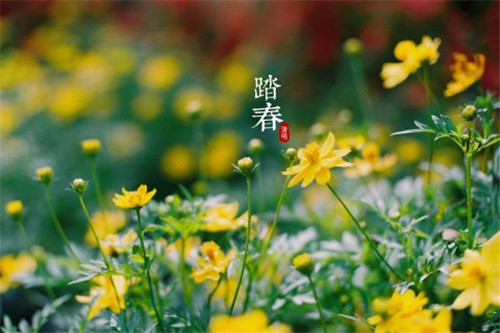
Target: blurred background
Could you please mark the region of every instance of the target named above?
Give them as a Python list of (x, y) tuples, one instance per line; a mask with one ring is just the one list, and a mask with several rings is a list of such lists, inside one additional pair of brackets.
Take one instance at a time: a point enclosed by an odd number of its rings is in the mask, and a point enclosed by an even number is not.
[[(157, 200), (179, 190), (178, 183), (199, 194), (226, 194), (231, 198), (245, 198), (242, 178), (233, 172), (231, 164), (248, 154), (247, 143), (251, 138), (260, 138), (265, 143), (261, 158), (263, 210), (273, 210), (283, 179), (278, 173), (286, 166), (279, 152), (288, 147), (300, 147), (325, 129), (333, 131), (338, 139), (360, 135), (382, 147), (383, 152), (397, 153), (399, 162), (390, 175), (394, 179), (418, 172), (418, 164), (427, 157), (426, 137), (389, 138), (390, 133), (410, 127), (413, 119), (427, 119), (425, 91), (414, 76), (392, 90), (383, 89), (379, 74), (383, 63), (394, 61), (393, 50), (399, 40), (410, 39), (418, 43), (423, 35), (441, 38), (440, 60), (430, 68), (432, 88), (439, 97), (450, 79), (449, 68), (455, 50), (470, 55), (479, 52), (486, 54), (486, 70), (482, 80), (484, 88), (499, 92), (499, 1), (406, 1), (267, 2), (107, 1), (1, 1), (1, 46), (0, 71), (1, 200), (2, 208), (8, 200), (21, 199), (26, 207), (26, 227), (33, 241), (53, 253), (61, 252), (62, 243), (53, 239), (54, 232), (44, 197), (43, 186), (34, 180), (36, 168), (46, 165), (54, 167), (55, 177), (51, 189), (58, 215), (73, 242), (82, 242), (87, 226), (75, 195), (66, 190), (74, 177), (90, 178), (90, 163), (79, 148), (82, 139), (99, 138), (103, 146), (96, 162), (110, 207), (110, 197), (123, 186), (129, 189), (145, 184), (158, 189)], [(254, 77), (276, 76), (281, 87), (273, 104), (280, 106), (283, 119), (290, 124), (291, 140), (285, 144), (278, 141), (278, 133), (254, 128), (253, 108), (265, 106), (263, 99), (254, 99)], [(15, 226), (2, 210), (1, 253), (20, 251), (21, 247)], [(457, 151), (438, 143), (435, 162), (451, 165), (461, 161)], [(456, 116), (458, 107), (471, 100), (473, 94), (463, 93), (446, 101), (446, 111)], [(86, 198), (92, 212), (98, 207), (93, 191), (87, 191)], [(350, 48), (343, 43), (350, 38), (359, 38), (362, 48)], [(194, 104), (201, 113), (200, 120), (193, 120), (190, 113)], [(322, 205), (322, 200), (304, 198), (306, 204)], [(293, 190), (288, 201), (303, 194), (300, 190)]]

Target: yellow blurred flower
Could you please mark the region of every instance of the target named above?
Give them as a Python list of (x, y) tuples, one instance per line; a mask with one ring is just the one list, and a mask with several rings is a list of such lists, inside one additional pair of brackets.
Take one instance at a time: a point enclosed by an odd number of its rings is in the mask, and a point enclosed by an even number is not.
[(266, 333), (285, 333), (292, 332), (291, 327), (280, 323), (270, 325), (266, 314), (261, 310), (254, 310), (239, 316), (232, 317), (225, 315), (219, 315), (212, 319), (211, 319), (208, 331), (212, 333), (220, 333), (224, 332), (231, 333), (257, 332)]
[(329, 182), (331, 175), (330, 169), (336, 167), (350, 167), (352, 164), (341, 159), (351, 151), (349, 148), (337, 150), (334, 150), (335, 140), (334, 136), (330, 131), (327, 137), (321, 146), (315, 141), (298, 150), (299, 165), (290, 166), (285, 172), (281, 172), (285, 175), (295, 175), (288, 185), (288, 187), (292, 187), (302, 181), (301, 187), (305, 187), (312, 183), (315, 179), (319, 185), (324, 185)]
[(10, 254), (0, 257), (0, 294), (1, 294), (14, 287), (18, 285), (18, 279), (30, 274), (35, 271), (37, 266), (35, 259), (31, 256), (25, 253), (19, 253), (16, 257)]
[(196, 158), (195, 153), (190, 146), (178, 144), (180, 145), (175, 145), (167, 149), (162, 156), (161, 161), (161, 170), (168, 179), (175, 181), (184, 181), (188, 180), (194, 176), (196, 172)]
[[(228, 278), (222, 280), (219, 285), (213, 296), (214, 299), (219, 299), (223, 300), (223, 301), (226, 306), (230, 306), (232, 302), (233, 298), (235, 294), (238, 282), (235, 278)], [(243, 300), (245, 297), (245, 290), (240, 290), (237, 297), (237, 301)], [(210, 289), (212, 290), (216, 287), (216, 283), (214, 280), (210, 285)]]
[(93, 157), (94, 156), (98, 153), (101, 147), (101, 143), (100, 140), (94, 138), (92, 139), (87, 139), (82, 141), (81, 143), (81, 147), (84, 153), (89, 156)]
[(224, 93), (220, 93), (214, 97), (214, 104), (212, 112), (214, 117), (218, 120), (224, 121), (231, 120), (237, 117), (241, 110), (241, 103), (238, 97), (232, 94)]
[(449, 97), (459, 93), (465, 90), (481, 78), (484, 72), (485, 66), (485, 56), (482, 54), (474, 54), (473, 61), (468, 61), (467, 56), (461, 53), (454, 53), (453, 55), (455, 62), (450, 67), (453, 80), (448, 83), (444, 93), (445, 97)]
[(242, 145), (242, 141), (240, 137), (235, 131), (225, 130), (219, 132), (209, 139), (203, 151), (202, 158), (202, 168), (208, 178), (222, 178), (233, 174), (233, 168), (231, 164), (240, 157), (240, 154)]
[(115, 194), (113, 201), (114, 205), (120, 208), (125, 209), (137, 209), (142, 207), (148, 203), (152, 199), (156, 192), (156, 188), (149, 192), (147, 192), (147, 185), (140, 185), (137, 190), (133, 191), (128, 191), (122, 188), (123, 195)]
[(59, 119), (65, 121), (73, 120), (81, 115), (86, 109), (90, 100), (90, 96), (84, 88), (78, 84), (68, 82), (56, 88), (51, 97), (51, 101), (48, 107), (50, 112)]
[(10, 133), (17, 128), (17, 126), (21, 123), (21, 119), (20, 110), (17, 110), (13, 105), (3, 102), (0, 105), (0, 134), (5, 135)]
[(411, 139), (402, 139), (397, 142), (396, 151), (398, 157), (404, 162), (409, 164), (414, 163), (420, 160), (422, 156), (424, 148), (422, 144), (419, 141)]
[(452, 316), (452, 312), (448, 309), (444, 307), (440, 309), (435, 317), (432, 317), (432, 312), (428, 310), (423, 310), (415, 314), (412, 318), (407, 328), (413, 332), (422, 333), (429, 333), (433, 332), (440, 333), (447, 333), (451, 332)]
[(346, 148), (350, 148), (352, 150), (358, 150), (358, 151), (362, 149), (365, 143), (365, 138), (361, 135), (354, 135), (356, 136), (343, 137), (338, 139), (338, 147), (342, 149)]
[(354, 158), (354, 168), (345, 171), (345, 175), (348, 177), (361, 177), (366, 176), (372, 174), (378, 174), (385, 173), (389, 172), (396, 163), (398, 159), (395, 154), (387, 154), (382, 157), (380, 155), (380, 150), (377, 144), (371, 143), (366, 144), (361, 153), (362, 158)]
[[(126, 214), (122, 211), (117, 210), (118, 211), (97, 211), (91, 216), (92, 225), (94, 228), (99, 239), (100, 240), (104, 240), (109, 235), (115, 234), (120, 230), (125, 227), (126, 223)], [(88, 245), (93, 246), (97, 246), (95, 238), (90, 228), (89, 227), (85, 235), (85, 241)]]
[(176, 83), (181, 74), (181, 69), (180, 65), (176, 59), (170, 56), (157, 56), (147, 60), (143, 66), (139, 75), (139, 80), (140, 84), (148, 88), (157, 89), (167, 89)]
[[(91, 304), (87, 319), (91, 319), (101, 311), (108, 308), (115, 313), (120, 313), (120, 311), (126, 307), (124, 297), (129, 287), (129, 283), (122, 275), (113, 275), (97, 276), (90, 280), (97, 285), (91, 288), (88, 296), (77, 295), (75, 298), (79, 303)], [(111, 279), (113, 281), (115, 288), (113, 286)]]
[(201, 244), (201, 251), (203, 256), (198, 259), (199, 268), (195, 268), (191, 274), (190, 277), (194, 279), (195, 283), (200, 283), (208, 279), (218, 281), (220, 277), (220, 274), (224, 274), (229, 263), (233, 260), (236, 255), (236, 250), (232, 249), (225, 255), (217, 244), (212, 241)]
[(373, 301), (372, 306), (373, 309), (377, 314), (367, 319), (370, 325), (376, 325), (375, 332), (406, 332), (413, 331), (411, 324), (411, 318), (416, 314), (423, 310), (423, 306), (427, 304), (428, 300), (422, 291), (417, 297), (412, 289), (410, 289), (402, 294), (397, 291), (394, 292), (390, 299), (377, 298)]
[[(219, 232), (237, 229), (237, 228), (242, 227), (246, 227), (247, 224), (248, 212), (243, 213), (239, 218), (237, 216), (239, 205), (236, 201), (231, 203), (223, 203), (208, 209), (205, 213), (203, 229), (208, 232)], [(253, 215), (251, 222), (255, 223), (257, 218)]]
[(14, 201), (9, 201), (5, 206), (5, 210), (6, 212), (12, 219), (17, 220), (23, 215), (23, 205), (22, 201), (18, 200), (12, 200)]
[(39, 179), (42, 183), (46, 185), (50, 183), (51, 180), (54, 173), (52, 167), (48, 166), (44, 166), (37, 169), (36, 170), (36, 174)]
[(91, 51), (79, 57), (72, 74), (75, 80), (88, 91), (96, 93), (104, 92), (113, 87), (114, 79), (112, 64), (108, 62), (104, 55), (94, 51)]
[(129, 229), (123, 236), (119, 236), (115, 234), (108, 234), (105, 238), (102, 243), (102, 247), (105, 254), (109, 256), (114, 256), (112, 255), (123, 253), (129, 250), (137, 238), (138, 236), (136, 232), (132, 229)]
[(107, 134), (107, 142), (109, 145), (109, 149), (107, 150), (112, 157), (119, 159), (129, 157), (138, 152), (143, 145), (144, 139), (144, 134), (142, 128), (136, 124), (132, 123), (126, 123), (108, 129)]
[(162, 109), (163, 105), (162, 98), (158, 93), (150, 91), (145, 91), (140, 94), (134, 98), (132, 105), (132, 109), (135, 115), (142, 120), (148, 121), (153, 119), (157, 117), (160, 113)]
[(27, 82), (40, 80), (44, 72), (42, 67), (38, 63), (34, 56), (27, 52), (17, 50), (10, 53), (6, 53), (2, 54), (2, 60), (0, 63), (0, 71), (2, 74), (0, 77), (0, 87), (2, 90), (16, 87)]
[(397, 44), (394, 51), (394, 57), (401, 61), (397, 63), (384, 63), (380, 76), (384, 80), (383, 84), (385, 88), (392, 88), (402, 82), (411, 74), (416, 72), (421, 66), (422, 62), (426, 61), (431, 64), (435, 63), (439, 57), (438, 48), (441, 42), (442, 41), (438, 38), (433, 39), (428, 36), (423, 36), (421, 44), (417, 45), (413, 41), (407, 40), (402, 41)]
[(454, 289), (463, 290), (455, 300), (452, 306), (453, 309), (460, 310), (470, 306), (472, 315), (478, 316), (484, 313), (490, 304), (500, 306), (500, 232), (498, 232), (484, 244), (480, 252), (467, 249), (461, 262), (461, 268), (450, 273), (447, 285)]
[(212, 97), (207, 91), (202, 88), (198, 87), (191, 87), (182, 90), (175, 98), (174, 107), (175, 112), (177, 117), (182, 120), (187, 121), (192, 121), (192, 112), (199, 112), (199, 118), (204, 118), (212, 112), (213, 106), (213, 102)]
[(217, 75), (217, 82), (219, 86), (221, 91), (229, 91), (229, 92), (237, 95), (248, 94), (253, 92), (253, 87), (255, 74), (254, 70), (239, 59), (233, 59), (224, 64)]

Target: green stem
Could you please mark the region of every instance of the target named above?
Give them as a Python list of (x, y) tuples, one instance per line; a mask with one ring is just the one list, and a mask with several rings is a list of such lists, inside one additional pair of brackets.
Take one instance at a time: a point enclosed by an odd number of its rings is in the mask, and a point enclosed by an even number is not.
[(468, 239), (468, 248), (473, 248), (473, 242), (474, 236), (472, 228), (472, 182), (471, 171), (472, 157), (468, 152), (466, 155), (466, 189), (467, 211), (467, 217)]
[[(84, 201), (82, 194), (78, 194), (80, 203), (86, 217), (89, 226), (94, 236), (97, 245), (102, 256), (104, 262), (108, 271), (111, 271), (112, 266), (111, 266), (103, 249), (99, 238), (94, 228), (87, 208)], [(126, 311), (126, 307), (122, 308), (118, 292), (115, 285), (115, 284), (111, 274), (109, 277), (118, 305), (121, 309), (125, 311), (125, 324), (127, 320)]]
[(307, 277), (310, 283), (311, 289), (312, 289), (315, 300), (319, 314), (320, 319), (323, 330), (324, 333), (328, 332), (327, 331), (327, 328), (325, 319), (323, 314), (321, 304), (320, 306), (319, 298), (316, 291), (315, 286), (312, 279), (310, 274), (308, 274)]
[(247, 258), (250, 238), (251, 220), (252, 213), (251, 196), (251, 185), (250, 178), (248, 175), (246, 178), (247, 186), (248, 218), (247, 225), (247, 229), (244, 255), (241, 272), (235, 293), (232, 302), (229, 312), (229, 316), (232, 316), (233, 311), (236, 301), (242, 282), (246, 265)]
[(366, 232), (361, 226), (357, 220), (343, 201), (338, 195), (331, 185), (328, 182), (327, 185), (330, 190), (346, 211), (358, 228), (363, 234), (373, 249), (375, 253), (378, 257), (387, 267), (399, 280), (404, 281), (404, 280), (392, 267), (381, 254), (378, 249), (376, 245), (374, 244), (372, 240)]
[(358, 56), (354, 55), (348, 57), (351, 68), (352, 76), (355, 90), (360, 109), (363, 116), (365, 130), (367, 129), (365, 125), (373, 121), (373, 110), (370, 102), (368, 96), (366, 89), (366, 85), (363, 78), (363, 73), (362, 64), (359, 60)]
[[(261, 214), (263, 210), (264, 206), (263, 195), (263, 180), (261, 168), (257, 168), (255, 172), (256, 172), (257, 183), (258, 187), (258, 213)], [(260, 162), (260, 154), (256, 154), (255, 158), (255, 164), (259, 164)]]
[(136, 211), (138, 222), (139, 236), (143, 254), (144, 262), (144, 269), (147, 277), (150, 293), (151, 302), (160, 328), (161, 332), (165, 332), (162, 320), (158, 309), (156, 305), (152, 282), (149, 269), (149, 259), (147, 255), (146, 248), (144, 244), (144, 241), (142, 233), (142, 224), (140, 212), (140, 208), (137, 208)]
[[(423, 83), (426, 93), (426, 102), (429, 118), (432, 123), (432, 115), (433, 115), (431, 107), (431, 99), (436, 99), (432, 92), (430, 88), (428, 68), (427, 65), (424, 65), (423, 70)], [(432, 181), (432, 166), (434, 151), (434, 146), (435, 144), (433, 136), (430, 136), (429, 144), (430, 148), (428, 160), (427, 180), (426, 182), (427, 187), (429, 187)]]
[(52, 288), (48, 282), (48, 275), (44, 268), (42, 268), (42, 263), (39, 257), (33, 253), (34, 252), (30, 250), (30, 243), (24, 227), (22, 223), (22, 221), (18, 221), (18, 224), (25, 243), (26, 248), (30, 251), (33, 257), (34, 257), (37, 264), (37, 267), (39, 267), (44, 281), (44, 286), (47, 293), (52, 299), (56, 299), (57, 297), (55, 293)]
[(222, 273), (219, 278), (215, 287), (209, 295), (208, 297), (207, 304), (208, 313), (210, 316), (211, 305), (212, 299), (214, 295), (218, 289), (220, 285), (223, 278), (223, 277)]
[[(282, 205), (287, 189), (288, 184), (291, 176), (287, 176), (283, 187), (280, 195), (277, 207), (272, 225), (270, 230), (263, 244), (260, 255), (254, 268), (255, 271), (259, 268), (261, 263), (267, 252), (271, 240), (274, 235), (279, 217)], [(251, 293), (254, 274), (252, 274), (249, 279), (243, 310), (245, 312), (248, 306)], [(293, 164), (291, 162), (290, 166)]]
[(79, 261), (80, 261), (78, 257), (71, 246), (71, 245), (58, 219), (54, 209), (52, 203), (50, 192), (48, 186), (49, 185), (45, 185), (46, 200), (48, 205), (52, 220), (57, 230), (66, 246), (74, 257)]
[(187, 282), (186, 278), (185, 261), (186, 241), (184, 235), (182, 235), (181, 240), (181, 247), (179, 265), (180, 276), (181, 280), (184, 297), (186, 304), (191, 305), (192, 305), (189, 288)]

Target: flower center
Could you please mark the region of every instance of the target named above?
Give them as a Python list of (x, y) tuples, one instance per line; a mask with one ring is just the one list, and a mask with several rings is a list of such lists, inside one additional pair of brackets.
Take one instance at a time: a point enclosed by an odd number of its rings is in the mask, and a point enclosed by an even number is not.
[(303, 153), (306, 159), (312, 164), (316, 163), (319, 159), (320, 155), (320, 149), (319, 145), (315, 142), (309, 144), (304, 148)]

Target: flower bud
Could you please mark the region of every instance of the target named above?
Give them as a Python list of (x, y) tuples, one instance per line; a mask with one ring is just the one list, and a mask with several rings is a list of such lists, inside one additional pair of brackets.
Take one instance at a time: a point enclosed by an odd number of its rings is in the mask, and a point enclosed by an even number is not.
[(83, 151), (87, 156), (92, 157), (96, 156), (97, 154), (100, 150), (101, 144), (100, 140), (96, 139), (86, 139), (88, 140), (83, 140), (81, 143), (81, 147)]
[(446, 228), (444, 229), (439, 231), (443, 240), (443, 241), (448, 242), (448, 243), (453, 242), (459, 238), (460, 238), (460, 234), (457, 230), (450, 228)]
[(261, 153), (263, 149), (263, 143), (261, 139), (255, 138), (253, 139), (251, 139), (248, 144), (248, 149), (251, 155), (257, 155)]
[(473, 105), (468, 105), (466, 106), (465, 106), (461, 113), (462, 118), (467, 121), (473, 121), (475, 118), (477, 114), (477, 110), (475, 106)]
[(296, 256), (293, 260), (293, 266), (301, 273), (305, 275), (310, 275), (312, 272), (314, 267), (312, 259), (308, 253), (303, 253), (301, 254)]
[(237, 165), (242, 171), (246, 172), (250, 172), (252, 170), (253, 166), (253, 160), (249, 157), (243, 157), (245, 158), (241, 158), (237, 163)]
[(357, 38), (351, 38), (347, 40), (346, 40), (343, 45), (343, 50), (346, 54), (351, 55), (355, 55), (361, 53), (363, 46), (361, 41)]
[(75, 178), (71, 183), (71, 185), (73, 189), (77, 194), (81, 195), (86, 190), (87, 186), (87, 182), (84, 180), (80, 178)]
[(194, 122), (198, 122), (201, 118), (202, 114), (201, 103), (197, 100), (191, 100), (187, 106), (187, 108), (186, 112), (190, 121)]
[(10, 201), (6, 204), (5, 209), (7, 213), (12, 219), (17, 221), (18, 220), (22, 217), (23, 213), (23, 203), (19, 200), (13, 200), (15, 201)]
[(53, 174), (53, 170), (51, 167), (47, 166), (39, 168), (36, 171), (36, 173), (41, 182), (45, 185), (49, 185), (51, 181)]
[(295, 161), (297, 157), (297, 150), (293, 148), (288, 148), (285, 152), (284, 157), (285, 155), (286, 160), (291, 163)]

